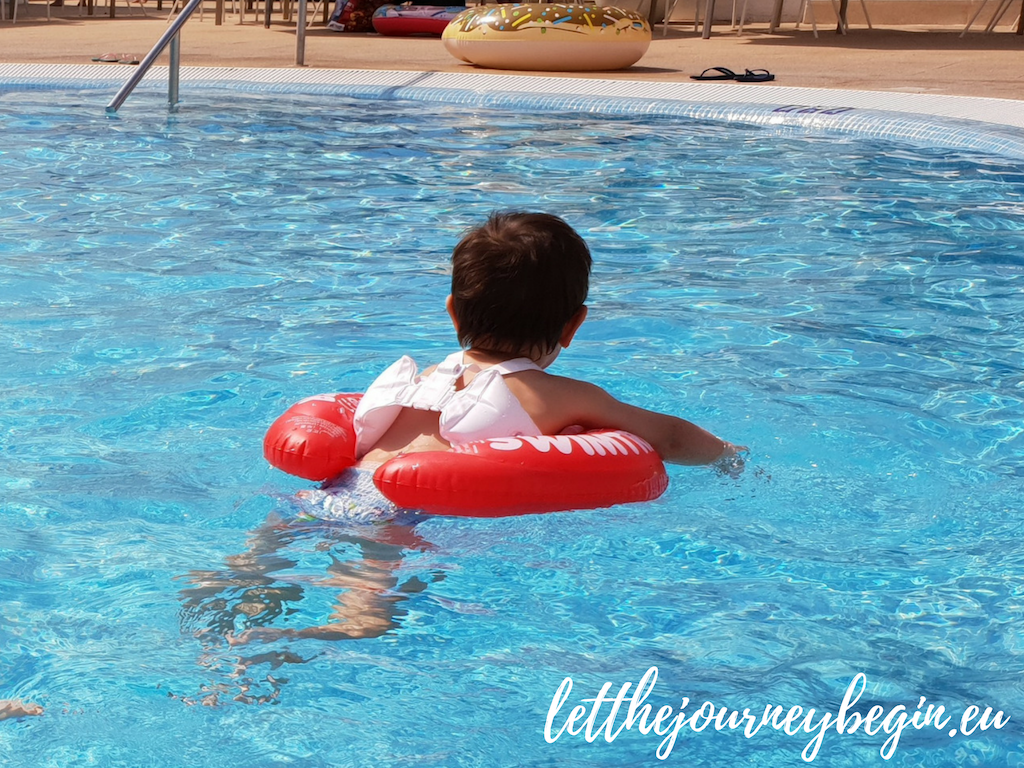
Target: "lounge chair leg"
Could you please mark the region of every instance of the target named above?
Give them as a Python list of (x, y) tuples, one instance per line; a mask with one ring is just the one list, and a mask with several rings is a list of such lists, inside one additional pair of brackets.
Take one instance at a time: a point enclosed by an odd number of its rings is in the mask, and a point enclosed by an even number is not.
[(844, 22), (839, 8), (836, 4), (836, 0), (831, 0), (833, 9), (836, 15), (837, 19), (838, 27), (841, 32), (841, 34), (846, 35), (847, 33), (847, 26)]
[(860, 0), (863, 12), (865, 16), (866, 23), (869, 30), (873, 29), (873, 28), (868, 12), (867, 6), (865, 0)]
[(805, 7), (810, 17), (811, 24), (814, 37), (818, 40), (819, 36), (813, 5), (809, 0), (804, 0)]
[(982, 0), (982, 2), (977, 9), (961, 33), (959, 37), (963, 38), (973, 25), (984, 8), (987, 4), (988, 0)]
[(666, 7), (662, 22), (662, 31), (663, 37), (667, 36), (668, 25), (670, 16), (675, 10), (678, 0), (666, 0)]
[(985, 34), (991, 34), (1006, 12), (1009, 8), (1012, 0), (1001, 0), (1000, 4), (989, 23), (984, 30)]

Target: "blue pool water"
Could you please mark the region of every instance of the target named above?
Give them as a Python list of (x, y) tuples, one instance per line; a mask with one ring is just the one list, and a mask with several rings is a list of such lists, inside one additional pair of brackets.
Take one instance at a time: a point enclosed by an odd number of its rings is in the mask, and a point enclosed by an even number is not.
[[(573, 677), (572, 704), (659, 668), (654, 705), (799, 706), (836, 711), (855, 673), (868, 677), (860, 709), (940, 703), (957, 718), (970, 703), (1010, 714), (1009, 725), (969, 735), (907, 730), (889, 764), (902, 766), (1017, 765), (1022, 759), (1024, 415), (1024, 172), (1017, 160), (849, 137), (785, 134), (743, 125), (655, 118), (517, 114), (413, 103), (196, 95), (173, 117), (144, 94), (125, 118), (106, 120), (94, 93), (0, 93), (0, 602), (0, 696), (42, 704), (45, 716), (0, 722), (0, 763), (6, 766), (599, 766), (654, 765), (660, 737), (627, 730), (611, 743), (566, 735), (547, 744), (543, 724), (558, 683)], [(702, 468), (670, 468), (671, 488), (659, 502), (590, 512), (493, 520), (439, 519), (372, 527), (298, 522), (291, 494), (306, 485), (267, 468), (260, 455), (263, 430), (291, 401), (321, 391), (358, 391), (401, 352), (433, 362), (456, 345), (443, 310), (448, 253), (462, 230), (496, 208), (544, 209), (564, 216), (589, 240), (596, 257), (588, 321), (556, 372), (588, 379), (637, 404), (682, 415), (752, 449), (746, 472), (735, 480)], [(752, 738), (713, 729), (682, 733), (668, 762), (697, 766), (795, 766), (809, 738), (764, 729)], [(230, 647), (227, 635), (251, 627), (302, 629), (327, 622), (334, 611), (384, 635), (357, 640), (292, 639)], [(876, 765), (886, 734), (826, 734), (818, 765)]]

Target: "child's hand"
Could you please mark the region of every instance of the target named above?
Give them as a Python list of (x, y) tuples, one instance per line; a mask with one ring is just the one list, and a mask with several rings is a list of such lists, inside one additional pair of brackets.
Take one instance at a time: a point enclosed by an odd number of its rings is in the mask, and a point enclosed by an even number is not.
[(726, 442), (724, 450), (722, 454), (716, 461), (711, 464), (712, 468), (720, 475), (727, 476), (734, 479), (738, 479), (745, 469), (745, 462), (744, 457), (739, 454), (749, 453), (749, 448), (745, 446), (739, 446)]

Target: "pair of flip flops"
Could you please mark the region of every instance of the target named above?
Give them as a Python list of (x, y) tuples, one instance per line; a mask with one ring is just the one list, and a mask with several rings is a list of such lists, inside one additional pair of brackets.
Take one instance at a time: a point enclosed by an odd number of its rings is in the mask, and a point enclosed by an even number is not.
[(134, 54), (114, 53), (107, 53), (100, 56), (91, 58), (93, 62), (131, 64), (136, 65), (140, 63), (140, 57)]
[(690, 79), (706, 81), (722, 81), (733, 80), (738, 82), (753, 83), (774, 81), (775, 75), (764, 69), (746, 69), (743, 74), (738, 74), (724, 67), (713, 67), (703, 71), (700, 75), (692, 75)]

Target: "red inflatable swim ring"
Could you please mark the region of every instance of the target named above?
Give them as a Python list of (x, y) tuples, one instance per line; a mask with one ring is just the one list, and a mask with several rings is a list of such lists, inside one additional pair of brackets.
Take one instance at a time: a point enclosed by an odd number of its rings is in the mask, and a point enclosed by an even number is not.
[(274, 422), (264, 438), (264, 455), (270, 464), (285, 472), (308, 480), (323, 481), (333, 479), (356, 463), (356, 435), (352, 422), (361, 395), (342, 393), (309, 397), (296, 403)]
[(385, 36), (407, 36), (424, 34), (440, 37), (446, 27), (460, 13), (466, 10), (466, 6), (439, 6), (417, 5), (407, 3), (399, 5), (383, 5), (374, 12), (372, 22), (375, 32)]
[[(641, 438), (620, 430), (601, 430), (574, 435), (505, 437), (474, 441), (447, 450), (403, 454), (384, 463), (375, 471), (374, 482), (382, 495), (400, 507), (437, 515), (492, 517), (596, 508), (655, 499), (667, 489), (668, 481), (663, 463), (654, 449)], [(310, 480), (331, 480), (356, 463), (356, 439), (352, 421), (360, 394), (335, 394), (310, 397), (294, 405), (273, 423), (264, 440), (264, 455), (272, 465), (286, 472)]]

